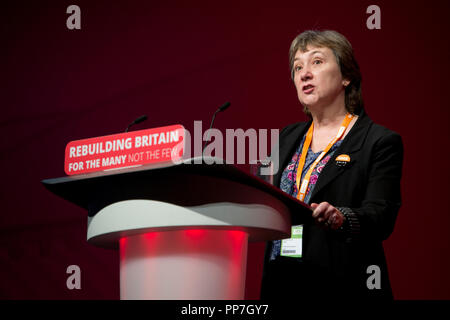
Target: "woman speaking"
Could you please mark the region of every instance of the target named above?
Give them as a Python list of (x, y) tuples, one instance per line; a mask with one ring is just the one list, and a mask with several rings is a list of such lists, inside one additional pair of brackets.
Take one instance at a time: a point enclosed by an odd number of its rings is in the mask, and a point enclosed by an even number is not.
[(265, 257), (261, 298), (283, 298), (316, 300), (331, 299), (361, 299), (372, 298), (393, 299), (382, 242), (392, 233), (401, 201), (400, 189), (403, 155), (402, 141), (399, 135), (373, 122), (364, 111), (361, 90), (361, 75), (351, 45), (345, 37), (336, 31), (322, 31), (306, 31), (297, 36), (291, 44), (289, 55), (291, 75), (297, 91), (298, 98), (310, 120), (286, 126), (280, 133), (280, 169), (273, 181), (280, 189), (312, 207), (315, 224), (292, 226), (292, 238), (274, 241), (268, 244)]

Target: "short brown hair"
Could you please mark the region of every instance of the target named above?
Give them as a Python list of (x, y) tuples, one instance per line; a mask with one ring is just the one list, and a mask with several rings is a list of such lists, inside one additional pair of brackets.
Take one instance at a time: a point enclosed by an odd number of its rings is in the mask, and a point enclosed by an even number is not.
[[(363, 103), (361, 87), (362, 78), (358, 64), (355, 58), (351, 44), (343, 35), (335, 31), (331, 30), (317, 31), (319, 30), (307, 30), (298, 35), (292, 42), (289, 52), (289, 61), (292, 81), (294, 78), (294, 70), (293, 68), (295, 56), (298, 50), (307, 51), (307, 46), (310, 45), (320, 47), (326, 47), (332, 50), (343, 77), (350, 82), (345, 89), (345, 106), (348, 112), (352, 114), (359, 113), (360, 109), (363, 108)], [(305, 113), (310, 114), (305, 106)]]

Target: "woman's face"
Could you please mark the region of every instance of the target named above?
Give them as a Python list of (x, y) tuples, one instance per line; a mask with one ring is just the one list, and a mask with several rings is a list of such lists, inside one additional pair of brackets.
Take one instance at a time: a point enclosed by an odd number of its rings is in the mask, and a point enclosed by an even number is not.
[(332, 50), (326, 47), (307, 46), (307, 51), (303, 52), (298, 50), (294, 58), (294, 81), (297, 91), (298, 97), (303, 106), (307, 106), (310, 110), (316, 106), (325, 106), (335, 103), (341, 98), (345, 104), (345, 86), (348, 82), (343, 78)]

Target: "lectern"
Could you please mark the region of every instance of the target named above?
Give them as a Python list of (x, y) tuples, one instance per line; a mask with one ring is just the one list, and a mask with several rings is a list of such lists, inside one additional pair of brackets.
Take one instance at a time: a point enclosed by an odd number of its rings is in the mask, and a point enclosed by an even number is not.
[(93, 245), (120, 250), (120, 299), (244, 299), (248, 241), (266, 241), (290, 237), (291, 225), (311, 222), (311, 212), (308, 206), (260, 179), (228, 164), (221, 164), (220, 158), (200, 162), (195, 157), (176, 164), (160, 164), (44, 180), (43, 183), (48, 190), (88, 211), (87, 241)]

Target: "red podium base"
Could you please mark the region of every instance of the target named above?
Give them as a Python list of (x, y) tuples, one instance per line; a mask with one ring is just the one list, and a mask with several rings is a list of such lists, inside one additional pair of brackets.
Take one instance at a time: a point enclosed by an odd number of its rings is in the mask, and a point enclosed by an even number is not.
[(120, 293), (121, 299), (180, 299), (184, 300), (193, 299), (237, 300), (244, 298), (247, 255), (248, 233), (242, 231), (234, 230), (194, 229), (174, 231), (154, 232), (120, 238)]

